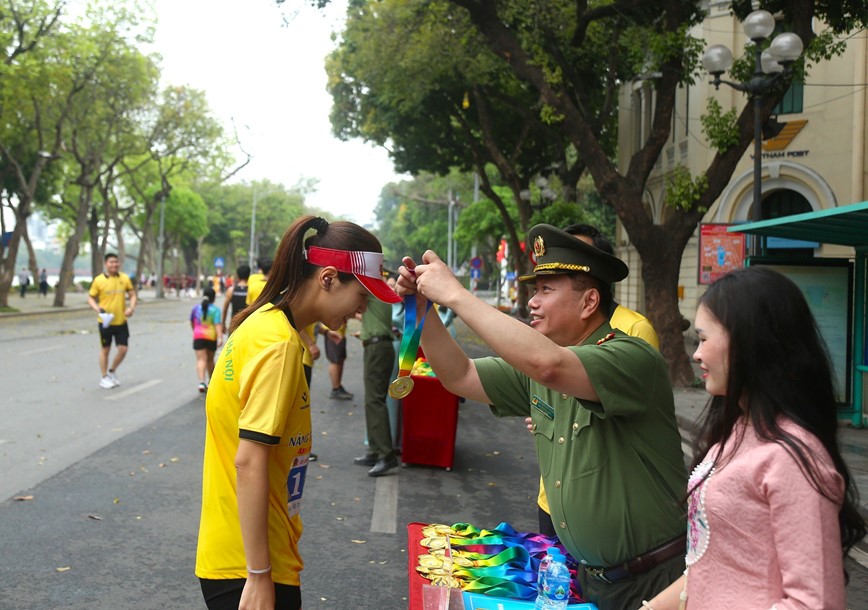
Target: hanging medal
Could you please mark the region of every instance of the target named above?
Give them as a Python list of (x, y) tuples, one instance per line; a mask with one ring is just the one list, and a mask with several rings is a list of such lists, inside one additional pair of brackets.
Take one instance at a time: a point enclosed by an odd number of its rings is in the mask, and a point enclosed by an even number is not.
[(413, 391), (414, 383), (410, 374), (416, 357), (426, 316), (431, 307), (432, 303), (427, 300), (425, 312), (416, 325), (417, 310), (416, 295), (408, 295), (404, 297), (405, 311), (404, 329), (399, 352), (399, 370), (398, 377), (391, 382), (388, 392), (391, 397), (397, 400), (403, 399)]

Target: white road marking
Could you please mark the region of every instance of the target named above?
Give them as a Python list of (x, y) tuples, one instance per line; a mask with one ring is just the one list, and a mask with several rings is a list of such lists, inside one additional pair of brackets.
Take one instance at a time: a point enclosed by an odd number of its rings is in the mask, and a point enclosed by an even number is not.
[(126, 397), (141, 391), (158, 384), (161, 383), (161, 379), (154, 379), (149, 381), (148, 381), (119, 392), (113, 392), (109, 395), (105, 397), (105, 400), (118, 400)]
[(864, 567), (868, 569), (868, 553), (854, 546), (850, 551), (849, 554), (850, 557)]
[(377, 477), (371, 526), (371, 532), (395, 534), (397, 526), (398, 475)]
[(62, 349), (66, 346), (63, 345), (56, 345), (52, 346), (39, 348), (20, 353), (22, 355), (30, 355), (34, 354)]
[(692, 446), (682, 440), (681, 445), (682, 450), (684, 454), (688, 461), (692, 461), (693, 452), (692, 451)]

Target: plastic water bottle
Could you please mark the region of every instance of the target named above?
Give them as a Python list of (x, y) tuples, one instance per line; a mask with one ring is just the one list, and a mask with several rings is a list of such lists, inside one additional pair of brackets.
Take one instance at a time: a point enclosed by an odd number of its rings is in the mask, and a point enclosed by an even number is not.
[(549, 547), (546, 552), (546, 554), (541, 561), (539, 565), (538, 573), (537, 588), (538, 592), (542, 592), (545, 578), (545, 574), (552, 560), (551, 552), (561, 553), (557, 547)]
[(535, 610), (562, 610), (567, 608), (570, 590), (570, 574), (565, 562), (565, 558), (557, 547), (549, 547), (546, 556), (541, 563), (538, 579), (539, 592), (535, 604)]

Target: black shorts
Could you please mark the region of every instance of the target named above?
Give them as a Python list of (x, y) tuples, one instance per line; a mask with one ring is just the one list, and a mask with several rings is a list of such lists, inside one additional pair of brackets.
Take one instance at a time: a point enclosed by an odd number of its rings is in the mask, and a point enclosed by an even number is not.
[(193, 339), (193, 350), (203, 350), (216, 351), (217, 347), (217, 340), (199, 339)]
[(332, 363), (339, 364), (344, 362), (347, 357), (347, 341), (346, 337), (342, 337), (338, 343), (335, 343), (326, 336), (324, 340), (325, 344), (325, 352), (327, 360)]
[(102, 324), (98, 324), (102, 348), (110, 347), (113, 338), (117, 346), (127, 346), (130, 334), (127, 322), (121, 325), (112, 325), (105, 329)]
[[(209, 610), (238, 610), (242, 591), (246, 580), (242, 579), (212, 580), (214, 579), (200, 579), (200, 583), (206, 605)], [(275, 583), (275, 610), (301, 610), (301, 600), (300, 587), (285, 584)]]

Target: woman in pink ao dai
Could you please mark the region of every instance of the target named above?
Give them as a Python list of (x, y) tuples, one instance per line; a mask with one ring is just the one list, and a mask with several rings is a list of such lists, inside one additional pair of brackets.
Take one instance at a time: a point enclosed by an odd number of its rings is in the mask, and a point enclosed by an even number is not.
[(711, 398), (701, 420), (695, 444), (695, 463), (688, 485), (688, 543), (685, 576), (641, 607), (645, 610), (844, 610), (846, 604), (844, 558), (851, 546), (866, 534), (866, 525), (856, 509), (856, 491), (837, 444), (837, 409), (832, 372), (825, 346), (801, 290), (782, 274), (759, 266), (731, 272), (710, 286), (700, 302), (694, 325), (700, 342), (695, 355)]

